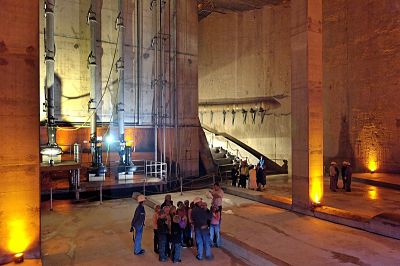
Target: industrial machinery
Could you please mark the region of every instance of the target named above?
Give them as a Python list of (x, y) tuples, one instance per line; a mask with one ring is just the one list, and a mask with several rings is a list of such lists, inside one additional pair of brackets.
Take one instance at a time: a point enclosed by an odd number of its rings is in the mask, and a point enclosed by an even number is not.
[(45, 22), (46, 26), (45, 31), (45, 55), (46, 73), (45, 90), (46, 100), (44, 104), (45, 109), (47, 113), (47, 128), (48, 142), (46, 146), (42, 148), (40, 152), (42, 156), (42, 162), (45, 163), (53, 164), (61, 161), (61, 157), (62, 151), (56, 142), (55, 108), (54, 103), (54, 68), (55, 54), (54, 31), (54, 14), (55, 0), (45, 0)]

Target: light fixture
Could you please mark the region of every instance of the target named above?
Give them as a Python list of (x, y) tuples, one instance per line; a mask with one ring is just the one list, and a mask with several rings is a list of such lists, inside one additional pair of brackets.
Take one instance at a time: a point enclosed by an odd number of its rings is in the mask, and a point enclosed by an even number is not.
[(106, 143), (109, 145), (113, 143), (114, 142), (114, 138), (113, 135), (109, 134), (111, 135), (107, 135), (106, 138)]
[(56, 156), (62, 154), (62, 149), (58, 146), (47, 146), (44, 148), (39, 152), (43, 155), (54, 156)]
[(24, 260), (24, 255), (21, 251), (21, 253), (18, 253), (14, 255), (14, 263), (22, 263)]

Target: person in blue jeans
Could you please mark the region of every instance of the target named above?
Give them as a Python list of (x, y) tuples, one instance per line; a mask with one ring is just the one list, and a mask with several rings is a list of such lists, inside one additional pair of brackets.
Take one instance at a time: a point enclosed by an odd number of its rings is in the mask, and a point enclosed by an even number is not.
[(131, 232), (134, 231), (134, 254), (137, 255), (143, 255), (146, 251), (141, 247), (141, 243), (143, 231), (145, 220), (145, 210), (144, 206), (145, 196), (140, 194), (137, 198), (138, 204), (131, 222)]
[(159, 212), (159, 216), (157, 222), (158, 245), (159, 261), (165, 262), (167, 259), (167, 252), (166, 248), (167, 244), (167, 238), (169, 231), (169, 229), (165, 211), (162, 208)]
[(211, 207), (212, 216), (210, 224), (210, 238), (211, 244), (212, 246), (214, 242), (214, 238), (216, 238), (215, 243), (215, 247), (219, 247), (221, 246), (220, 241), (220, 224), (221, 214), (220, 214), (218, 206), (214, 205)]
[(196, 258), (199, 260), (203, 260), (203, 250), (205, 250), (206, 259), (211, 260), (213, 257), (211, 251), (210, 234), (208, 226), (208, 220), (211, 220), (211, 213), (207, 209), (202, 207), (202, 199), (197, 196), (194, 200), (195, 205), (192, 211), (192, 220), (194, 227), (195, 235), (197, 246), (197, 254)]
[(181, 262), (181, 253), (182, 233), (182, 229), (179, 223), (181, 219), (179, 215), (175, 215), (173, 218), (171, 226), (171, 230), (172, 250), (172, 255), (171, 253), (172, 261), (175, 263)]

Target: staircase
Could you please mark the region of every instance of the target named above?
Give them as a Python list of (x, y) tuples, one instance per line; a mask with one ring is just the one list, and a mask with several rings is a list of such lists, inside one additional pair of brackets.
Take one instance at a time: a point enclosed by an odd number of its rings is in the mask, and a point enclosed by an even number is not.
[(221, 147), (212, 147), (214, 148), (210, 148), (211, 153), (214, 161), (217, 166), (219, 175), (227, 177), (230, 176), (230, 173), (234, 165), (239, 165), (240, 161), (240, 160), (237, 156), (232, 154), (225, 149)]
[[(234, 165), (239, 165), (241, 159), (247, 159), (251, 157), (250, 163), (254, 164), (258, 163), (258, 159), (263, 156), (265, 161), (266, 167), (266, 175), (287, 174), (287, 170), (283, 168), (275, 162), (256, 150), (244, 143), (230, 135), (225, 133), (218, 132), (206, 126), (202, 125), (203, 130), (207, 131), (215, 136), (222, 138), (226, 142), (228, 147), (234, 146), (237, 147), (236, 154), (220, 146), (216, 147), (211, 147), (210, 149), (212, 157), (216, 165), (217, 165), (219, 174), (223, 176), (230, 176), (230, 172)], [(246, 156), (241, 155), (243, 152)]]

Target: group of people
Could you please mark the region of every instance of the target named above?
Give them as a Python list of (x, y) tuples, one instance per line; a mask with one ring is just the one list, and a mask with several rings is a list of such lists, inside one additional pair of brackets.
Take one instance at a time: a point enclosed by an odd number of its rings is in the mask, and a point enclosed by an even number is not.
[[(188, 200), (178, 202), (175, 206), (170, 195), (166, 195), (164, 201), (161, 205), (156, 205), (152, 220), (154, 236), (153, 240), (154, 252), (158, 254), (159, 260), (163, 262), (167, 261), (169, 256), (174, 263), (181, 262), (181, 247), (193, 247), (196, 242), (197, 252), (196, 259), (203, 260), (203, 252), (205, 252), (205, 258), (211, 260), (213, 257), (211, 250), (211, 246), (220, 247), (220, 232), (222, 208), (222, 201), (224, 193), (217, 181), (208, 193), (209, 197), (212, 198), (211, 207), (207, 208), (207, 204), (202, 198), (197, 197), (191, 202)], [(141, 248), (141, 242), (145, 217), (145, 211), (143, 205), (145, 198), (143, 195), (138, 195), (138, 205), (131, 223), (131, 232), (134, 232), (134, 255), (142, 255), (146, 252)]]
[[(341, 171), (341, 175), (343, 184), (342, 189), (345, 189), (346, 192), (351, 192), (351, 187), (352, 171), (352, 167), (350, 163), (351, 162), (344, 161), (342, 164)], [(332, 161), (329, 168), (330, 184), (330, 190), (335, 193), (337, 189), (339, 189), (338, 185), (339, 173), (339, 169), (336, 162)]]
[(247, 188), (247, 179), (248, 181), (248, 188), (251, 189), (260, 191), (264, 189), (266, 184), (265, 162), (262, 156), (260, 160), (256, 166), (252, 165), (249, 166), (246, 160), (242, 160), (239, 166), (234, 165), (231, 171), (232, 186), (238, 186), (243, 188)]

